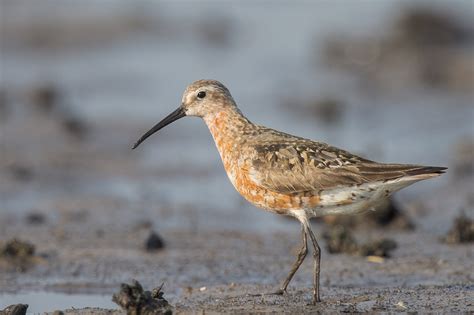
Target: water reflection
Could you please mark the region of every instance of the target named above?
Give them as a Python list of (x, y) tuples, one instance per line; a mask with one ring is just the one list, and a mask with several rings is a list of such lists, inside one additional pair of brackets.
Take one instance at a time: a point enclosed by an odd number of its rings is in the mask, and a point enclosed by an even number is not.
[(112, 302), (110, 295), (73, 294), (69, 294), (52, 292), (25, 292), (27, 293), (5, 294), (0, 294), (0, 309), (13, 304), (28, 304), (27, 313), (34, 313), (51, 312), (55, 310), (62, 310), (74, 308), (80, 308), (91, 307), (113, 309), (117, 309), (117, 305)]

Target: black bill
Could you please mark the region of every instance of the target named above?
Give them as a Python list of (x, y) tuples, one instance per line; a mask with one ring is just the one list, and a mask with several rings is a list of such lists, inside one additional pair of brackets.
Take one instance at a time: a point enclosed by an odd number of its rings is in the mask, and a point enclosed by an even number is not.
[(133, 149), (137, 148), (140, 144), (153, 134), (171, 123), (185, 116), (186, 116), (184, 109), (180, 107), (174, 111), (162, 120), (147, 132), (133, 145), (132, 149)]

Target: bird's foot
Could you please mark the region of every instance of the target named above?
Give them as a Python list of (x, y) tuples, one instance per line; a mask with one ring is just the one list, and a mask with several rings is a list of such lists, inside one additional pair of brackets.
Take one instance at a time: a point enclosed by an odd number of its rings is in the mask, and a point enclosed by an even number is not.
[(322, 302), (320, 301), (322, 300), (318, 299), (313, 298), (311, 304), (309, 305), (318, 305), (318, 303)]
[(321, 300), (318, 292), (314, 292), (313, 295), (312, 303), (313, 305), (317, 305), (320, 301), (321, 303)]

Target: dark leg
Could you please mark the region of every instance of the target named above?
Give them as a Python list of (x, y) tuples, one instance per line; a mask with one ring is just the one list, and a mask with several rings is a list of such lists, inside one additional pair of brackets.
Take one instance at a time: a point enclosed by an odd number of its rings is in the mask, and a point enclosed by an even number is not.
[(306, 256), (308, 251), (307, 246), (307, 235), (306, 235), (304, 226), (302, 224), (302, 228), (301, 231), (303, 244), (297, 256), (297, 260), (293, 264), (289, 274), (288, 275), (280, 288), (280, 290), (282, 293), (286, 291), (287, 287), (291, 280), (294, 275), (304, 260)]
[(281, 286), (277, 291), (269, 293), (263, 294), (252, 294), (252, 296), (271, 295), (281, 295), (286, 292), (287, 287), (292, 278), (304, 260), (306, 256), (308, 251), (307, 246), (307, 234), (306, 234), (304, 225), (302, 225), (302, 227), (301, 231), (303, 244), (297, 256), (297, 259), (292, 266), (290, 272)]
[(320, 248), (316, 239), (311, 229), (309, 221), (308, 223), (307, 221), (306, 228), (312, 242), (313, 248), (314, 249), (313, 254), (315, 262), (314, 267), (314, 280), (313, 299), (313, 303), (315, 304), (320, 301), (319, 287), (320, 279), (320, 259), (321, 257)]

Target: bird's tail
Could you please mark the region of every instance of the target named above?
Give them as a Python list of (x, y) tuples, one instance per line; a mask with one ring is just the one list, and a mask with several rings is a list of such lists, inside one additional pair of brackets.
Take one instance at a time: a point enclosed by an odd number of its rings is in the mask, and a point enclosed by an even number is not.
[(402, 180), (413, 180), (415, 181), (435, 177), (444, 173), (447, 168), (445, 167), (425, 166), (405, 164), (392, 164), (370, 163), (366, 163), (358, 167), (361, 176), (362, 176), (368, 181), (377, 181)]
[(445, 167), (425, 166), (400, 164), (384, 164), (384, 169), (391, 170), (384, 174), (382, 181), (386, 184), (387, 188), (390, 192), (394, 192), (419, 181), (428, 179), (433, 178), (439, 176), (444, 173), (448, 169)]
[(404, 171), (405, 175), (406, 176), (415, 179), (420, 179), (418, 180), (427, 179), (439, 176), (442, 174), (444, 174), (447, 169), (447, 167), (425, 166), (419, 166), (414, 168), (410, 167), (410, 168)]

